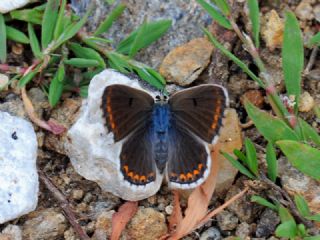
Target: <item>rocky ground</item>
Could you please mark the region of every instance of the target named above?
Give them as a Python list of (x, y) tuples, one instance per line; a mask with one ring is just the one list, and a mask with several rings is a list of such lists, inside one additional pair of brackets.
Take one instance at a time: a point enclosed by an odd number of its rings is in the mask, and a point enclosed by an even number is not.
[[(125, 0), (127, 9), (106, 37), (117, 41), (145, 20), (172, 19), (173, 23), (171, 30), (153, 45), (139, 53), (136, 59), (158, 69), (168, 81), (182, 86), (203, 83), (220, 83), (228, 89), (230, 96), (230, 107), (236, 110), (242, 127), (242, 135), (250, 138), (255, 144), (258, 150), (259, 163), (262, 169), (266, 169), (265, 154), (266, 142), (253, 126), (245, 126), (248, 120), (242, 102), (245, 96), (252, 100), (258, 107), (270, 110), (264, 93), (254, 82), (233, 63), (219, 52), (214, 50), (211, 44), (204, 38), (200, 26), (206, 25), (215, 33), (228, 49), (248, 64), (252, 71), (257, 72), (249, 55), (242, 47), (240, 41), (233, 32), (228, 32), (211, 23), (211, 19), (194, 0), (155, 1)], [(111, 231), (111, 217), (124, 201), (117, 197), (101, 190), (97, 183), (85, 179), (76, 172), (66, 154), (65, 144), (66, 134), (58, 137), (34, 125), (39, 146), (37, 163), (38, 169), (46, 174), (67, 199), (80, 224), (92, 239), (106, 239)], [(235, 202), (205, 225), (182, 239), (233, 239), (237, 236), (241, 239), (277, 239), (274, 235), (275, 228), (280, 221), (279, 216), (273, 211), (250, 202), (250, 193)], [(260, 1), (262, 18), (262, 44), (260, 52), (280, 92), (284, 90), (284, 86), (281, 65), (281, 40), (275, 36), (283, 29), (284, 10), (291, 8), (299, 19), (302, 31), (306, 40), (320, 29), (320, 3), (315, 0), (297, 1), (293, 0), (279, 1)], [(0, 226), (0, 239), (31, 239), (35, 240), (46, 239), (63, 239), (72, 240), (79, 239), (70, 223), (62, 213), (61, 205), (44, 184), (40, 182), (39, 202), (35, 211)], [(157, 194), (139, 202), (139, 209), (122, 234), (121, 239), (156, 239), (167, 233), (167, 219), (171, 215), (173, 207), (171, 191), (164, 185)], [(279, 157), (279, 177), (277, 184), (290, 194), (300, 193), (306, 198), (312, 210), (320, 214), (320, 184), (293, 168), (284, 157)], [(27, 90), (38, 114), (47, 119), (51, 117), (63, 124), (66, 128), (70, 128), (77, 118), (82, 101), (77, 95), (68, 93), (64, 95), (61, 103), (55, 109), (50, 109), (46, 96), (40, 88), (34, 86)], [(311, 109), (314, 104), (320, 104), (320, 57), (318, 56), (310, 72), (303, 76), (303, 94), (299, 109), (302, 117), (319, 130), (319, 121)], [(28, 118), (16, 86), (0, 92), (0, 111), (5, 111), (19, 117)], [(212, 198), (210, 208), (215, 208), (240, 191), (248, 178), (234, 172), (230, 175), (228, 185), (223, 186)], [(249, 29), (247, 10), (243, 1), (237, 0), (233, 10), (239, 21), (239, 25), (245, 29)], [(10, 61), (23, 65), (26, 61), (24, 50), (16, 51), (17, 45), (11, 43)], [(109, 9), (101, 2), (97, 2), (104, 7), (99, 7), (89, 22), (88, 28), (94, 28)], [(255, 192), (263, 196), (273, 196), (272, 189), (257, 187)], [(85, 8), (77, 1), (71, 1), (79, 13), (83, 13)], [(311, 50), (305, 49), (305, 62), (309, 61)], [(319, 234), (319, 230), (315, 227), (311, 231)]]

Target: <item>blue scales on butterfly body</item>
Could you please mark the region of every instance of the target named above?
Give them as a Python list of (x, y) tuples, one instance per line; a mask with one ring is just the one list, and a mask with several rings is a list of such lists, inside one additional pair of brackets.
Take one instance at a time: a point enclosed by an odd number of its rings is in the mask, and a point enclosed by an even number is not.
[(153, 152), (155, 161), (160, 172), (161, 173), (164, 171), (168, 158), (169, 134), (169, 130), (171, 126), (171, 120), (172, 114), (171, 116), (170, 106), (165, 102), (161, 101), (154, 104), (152, 114), (151, 133), (154, 150)]

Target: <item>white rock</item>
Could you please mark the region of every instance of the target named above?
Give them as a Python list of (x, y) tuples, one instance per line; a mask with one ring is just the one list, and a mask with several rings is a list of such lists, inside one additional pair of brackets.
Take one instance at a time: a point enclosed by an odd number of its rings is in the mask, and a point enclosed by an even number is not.
[(24, 119), (12, 116), (4, 112), (0, 112), (0, 194), (0, 224), (10, 220), (14, 219), (35, 209), (37, 204), (39, 184), (36, 166), (37, 148), (37, 142), (35, 133), (32, 125)]
[(6, 13), (8, 12), (24, 6), (30, 2), (32, 1), (30, 0), (1, 0), (0, 3), (0, 13)]
[[(66, 148), (72, 164), (78, 173), (87, 179), (97, 182), (104, 191), (110, 192), (119, 197), (126, 200), (135, 201), (143, 199), (153, 195), (158, 191), (161, 185), (161, 179), (157, 178), (158, 180), (152, 185), (148, 184), (147, 187), (140, 187), (133, 190), (123, 180), (123, 176), (119, 169), (120, 160), (118, 159), (121, 149), (121, 141), (114, 144), (113, 137), (113, 133), (108, 133), (103, 121), (101, 107), (100, 109), (102, 95), (106, 86), (113, 84), (123, 84), (143, 90), (147, 91), (142, 86), (139, 81), (130, 79), (126, 76), (115, 71), (107, 69), (94, 77), (91, 81), (88, 93), (88, 99), (84, 101), (81, 110), (78, 120), (71, 128), (68, 133), (69, 142), (66, 142)], [(152, 92), (148, 91), (151, 95), (156, 95)]]
[(0, 236), (0, 240), (7, 240), (5, 239), (12, 240), (22, 240), (22, 231), (19, 226), (15, 225), (13, 225), (9, 224), (1, 233)]

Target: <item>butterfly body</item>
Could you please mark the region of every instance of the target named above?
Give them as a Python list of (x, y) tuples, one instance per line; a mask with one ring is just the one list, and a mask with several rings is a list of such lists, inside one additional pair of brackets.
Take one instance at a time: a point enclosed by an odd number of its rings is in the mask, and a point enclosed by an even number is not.
[(221, 86), (212, 84), (202, 85), (177, 92), (167, 99), (155, 99), (147, 92), (119, 84), (113, 84), (105, 88), (101, 105), (108, 130), (113, 133), (115, 142), (122, 141), (122, 146), (119, 158), (119, 174), (129, 186), (136, 187), (152, 186), (164, 177), (168, 180), (170, 186), (177, 188), (194, 188), (203, 182), (210, 172), (211, 160), (209, 145), (216, 141), (221, 124), (224, 110), (228, 103), (227, 91)]
[(169, 132), (171, 125), (171, 114), (169, 105), (165, 102), (159, 102), (154, 104), (152, 116), (152, 121), (151, 130), (153, 138), (152, 142), (154, 151), (154, 157), (155, 161), (160, 173), (163, 173), (165, 167), (168, 160), (168, 154), (169, 136)]

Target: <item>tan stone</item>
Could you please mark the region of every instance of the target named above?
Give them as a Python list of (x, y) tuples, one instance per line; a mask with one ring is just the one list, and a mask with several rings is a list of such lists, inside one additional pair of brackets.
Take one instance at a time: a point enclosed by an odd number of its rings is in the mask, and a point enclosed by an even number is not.
[(266, 43), (267, 47), (271, 50), (273, 50), (276, 48), (280, 48), (282, 44), (283, 39), (284, 23), (283, 19), (280, 18), (278, 14), (275, 10), (272, 10), (266, 14), (262, 19), (261, 31), (262, 35), (263, 38)]
[(212, 52), (214, 47), (206, 38), (196, 38), (185, 44), (177, 47), (170, 52), (164, 59), (160, 67), (159, 71), (165, 78), (169, 82), (173, 82), (181, 86), (185, 86), (190, 84), (197, 79), (200, 74), (209, 63)]

